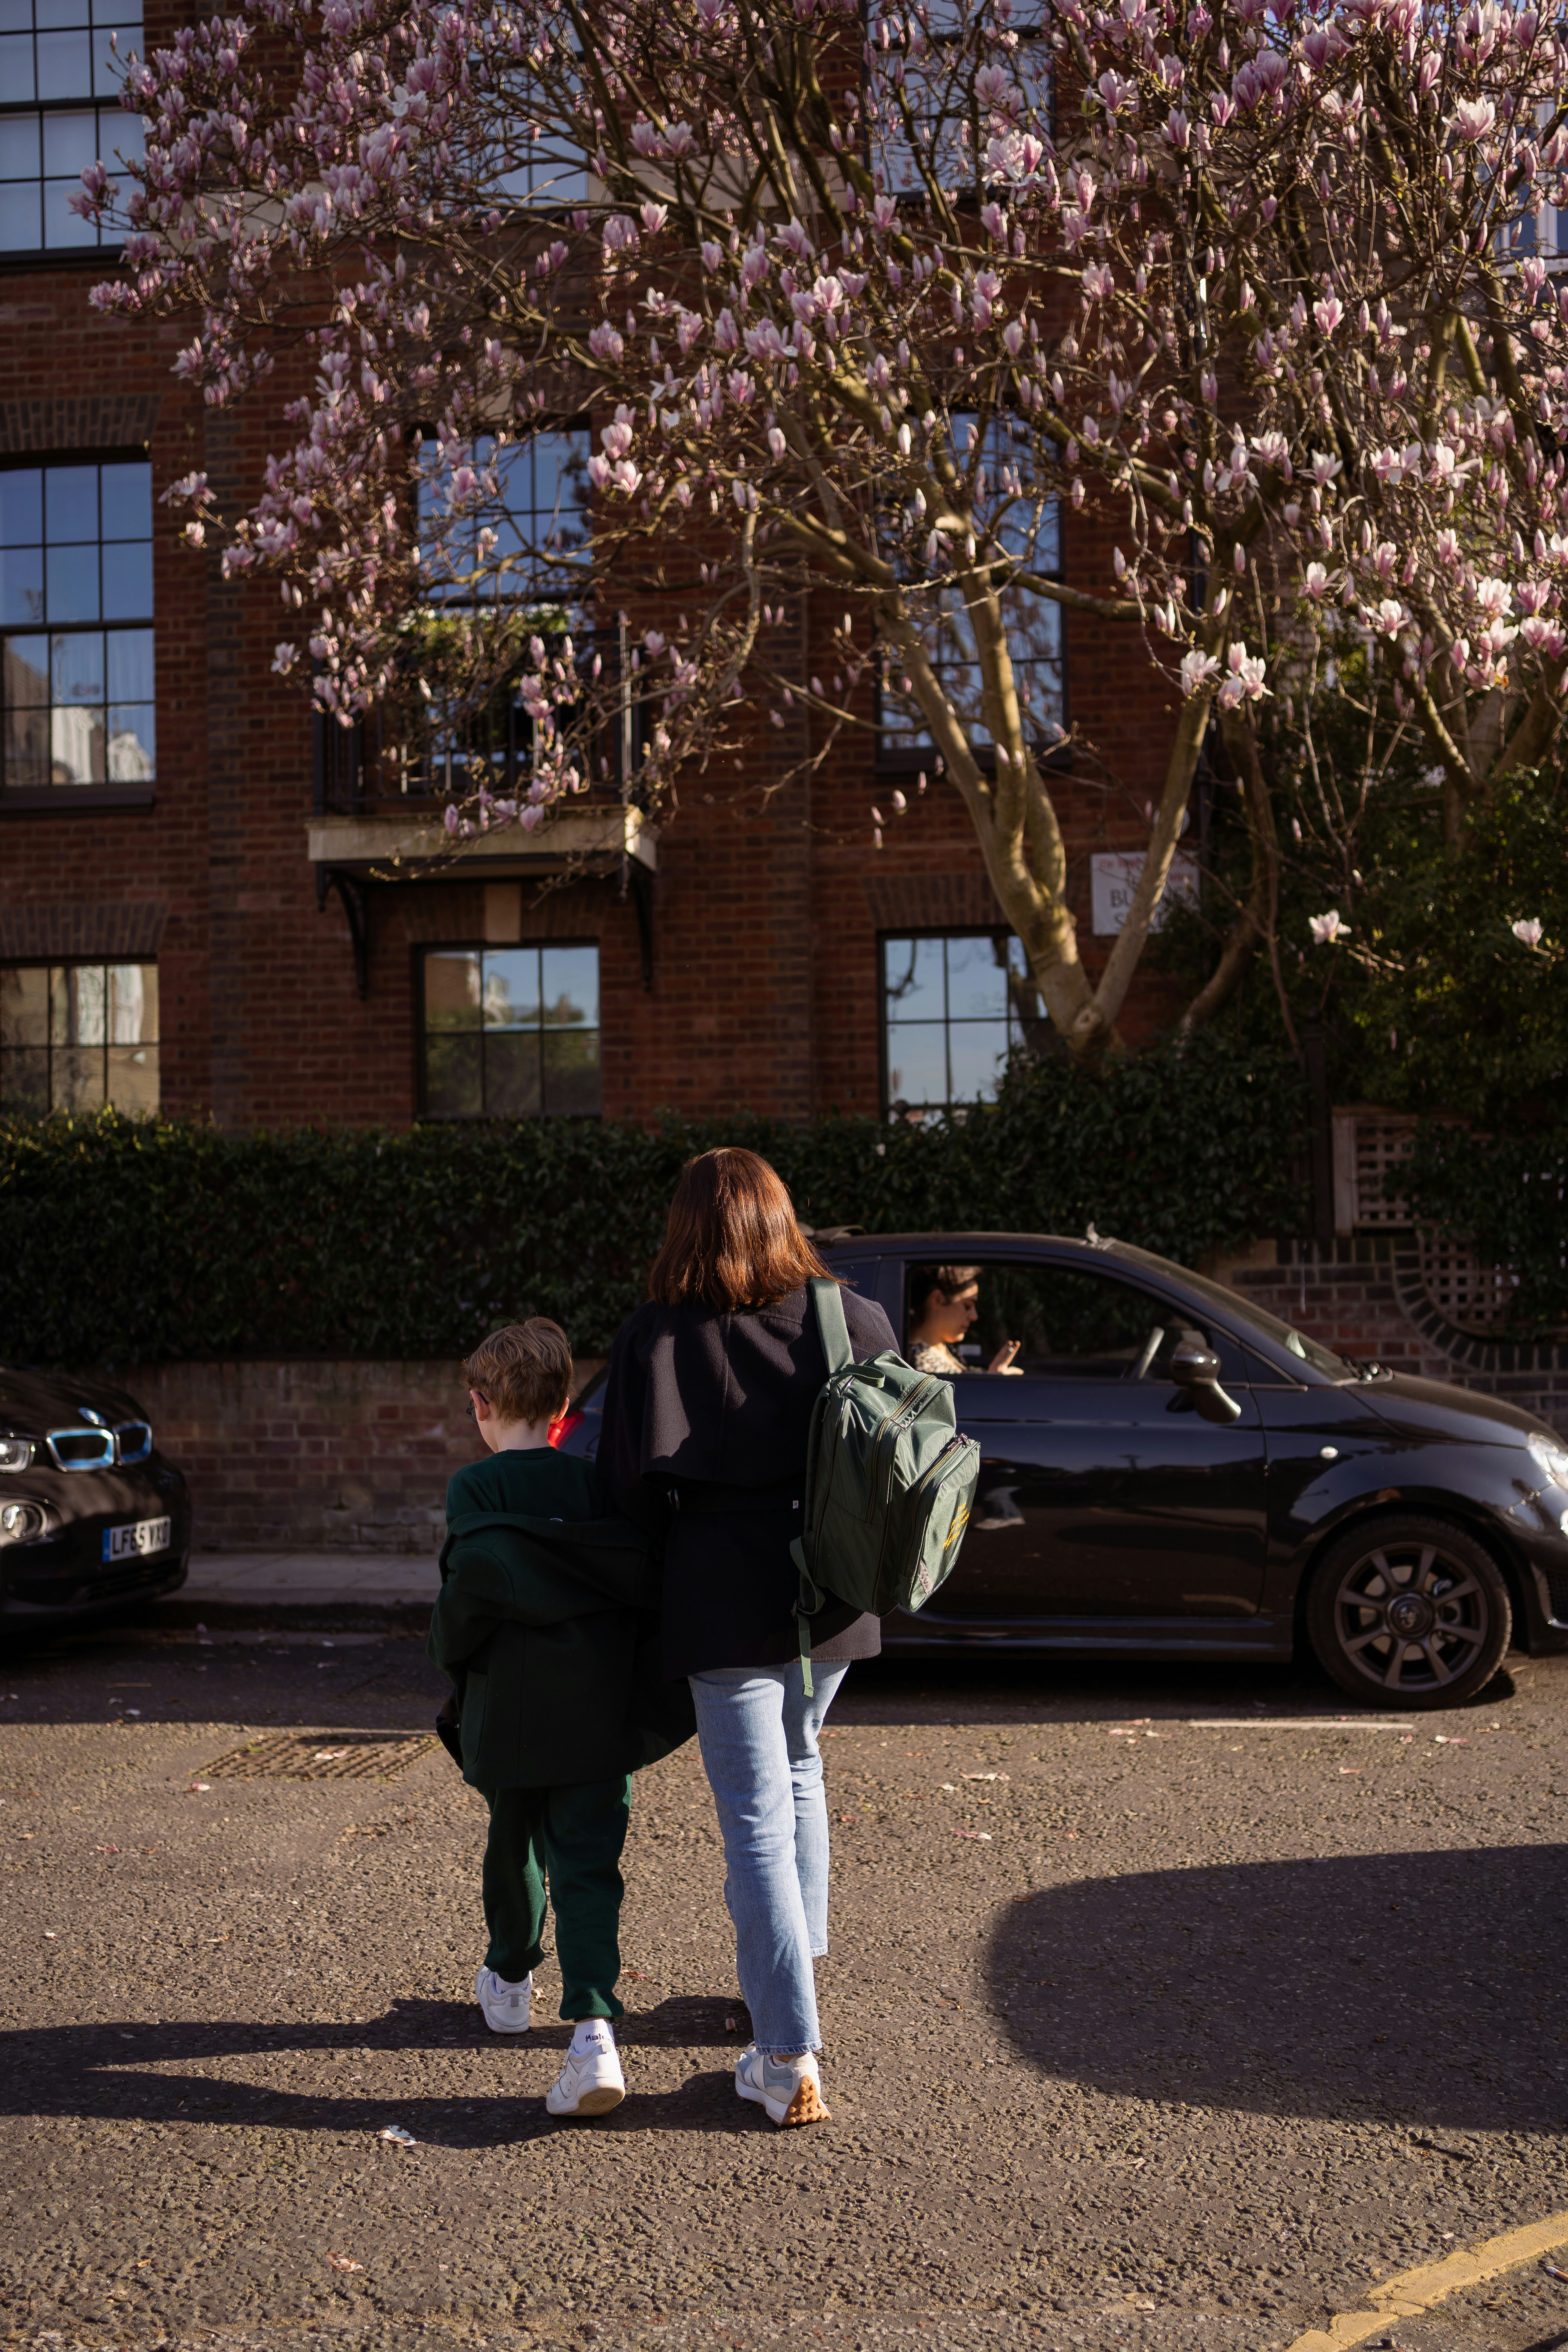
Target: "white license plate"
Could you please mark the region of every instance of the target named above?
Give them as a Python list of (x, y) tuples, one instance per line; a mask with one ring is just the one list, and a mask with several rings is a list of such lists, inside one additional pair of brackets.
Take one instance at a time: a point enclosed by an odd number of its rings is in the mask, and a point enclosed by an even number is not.
[(105, 1528), (102, 1538), (102, 1559), (105, 1563), (153, 1554), (169, 1548), (172, 1538), (172, 1517), (166, 1517)]

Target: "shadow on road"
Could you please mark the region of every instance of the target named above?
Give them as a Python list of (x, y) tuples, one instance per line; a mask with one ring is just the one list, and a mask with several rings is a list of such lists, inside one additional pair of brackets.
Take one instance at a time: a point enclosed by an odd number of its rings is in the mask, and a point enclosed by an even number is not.
[(1537, 1845), (1330, 1857), (1136, 1874), (1043, 1891), (1008, 1905), (987, 1956), (993, 1990), (1016, 2049), (1043, 2072), (1117, 2095), (1291, 2116), (1342, 2117), (1359, 2111), (1434, 2130), (1552, 2131), (1568, 2127), (1568, 2047), (1561, 2038), (1561, 1958), (1568, 1947), (1568, 1845)]
[[(374, 2132), (397, 2122), (423, 2144), (470, 2148), (513, 2143), (569, 2127), (544, 2115), (542, 2098), (557, 2067), (529, 2070), (538, 2087), (531, 2094), (459, 2099), (429, 2093), (421, 2061), (438, 2051), (489, 2051), (507, 2063), (564, 2052), (572, 2032), (564, 2022), (540, 2021), (522, 2044), (500, 2048), (467, 2003), (406, 1998), (379, 2019), (341, 2023), (184, 2022), (70, 2025), (0, 2034), (0, 2116), (333, 2132)], [(638, 2094), (633, 2061), (627, 2101), (592, 2128), (622, 2132), (773, 2130), (758, 2111), (736, 2100), (732, 2067), (750, 2027), (735, 1999), (676, 1996), (623, 2021), (616, 2031), (622, 2048), (720, 2045), (717, 2062), (661, 2094)], [(410, 2091), (370, 2095), (322, 2087), (303, 2093), (248, 2078), (268, 2061), (308, 2054), (318, 2086), (334, 2056), (390, 2052), (410, 2053)]]

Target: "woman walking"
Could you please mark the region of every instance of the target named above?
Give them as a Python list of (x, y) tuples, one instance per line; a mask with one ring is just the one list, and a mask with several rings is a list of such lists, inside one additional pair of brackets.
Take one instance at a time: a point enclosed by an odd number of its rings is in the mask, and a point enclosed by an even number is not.
[[(813, 1620), (813, 1697), (805, 1696), (795, 1607), (798, 1579), (789, 1545), (800, 1529), (809, 1418), (827, 1370), (805, 1284), (827, 1273), (797, 1224), (785, 1187), (768, 1163), (749, 1150), (721, 1148), (687, 1164), (671, 1203), (666, 1240), (649, 1276), (650, 1297), (616, 1335), (606, 1389), (599, 1462), (613, 1503), (663, 1545), (663, 1659), (668, 1675), (690, 1678), (700, 1745), (726, 1848), (726, 1900), (736, 1932), (738, 1973), (755, 2038), (737, 2066), (737, 2091), (783, 2126), (824, 2120), (813, 1962), (827, 1947), (828, 1830), (817, 1734), (850, 1661), (879, 1653), (879, 1621), (838, 1607)], [(882, 1309), (846, 1292), (843, 1307), (857, 1359), (897, 1348)]]

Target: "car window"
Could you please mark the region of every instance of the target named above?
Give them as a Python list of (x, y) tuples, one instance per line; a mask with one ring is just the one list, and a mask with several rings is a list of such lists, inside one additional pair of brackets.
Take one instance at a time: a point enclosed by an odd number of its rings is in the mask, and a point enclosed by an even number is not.
[[(1219, 1355), (1222, 1378), (1245, 1383), (1249, 1376), (1243, 1349), (1218, 1328), (1200, 1322), (1180, 1307), (1111, 1274), (1069, 1266), (992, 1261), (965, 1270), (974, 1276), (973, 1317), (963, 1338), (948, 1342), (948, 1351), (965, 1372), (984, 1372), (1008, 1340), (1020, 1343), (1014, 1364), (1018, 1372), (1045, 1380), (1168, 1381), (1171, 1356), (1183, 1338), (1194, 1335), (1205, 1340)], [(910, 1313), (919, 1284), (917, 1270), (910, 1273)]]

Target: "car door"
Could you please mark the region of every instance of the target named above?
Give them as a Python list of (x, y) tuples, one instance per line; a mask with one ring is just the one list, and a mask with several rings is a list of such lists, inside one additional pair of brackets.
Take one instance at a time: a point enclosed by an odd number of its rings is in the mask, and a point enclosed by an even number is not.
[[(1194, 1312), (1099, 1265), (1037, 1260), (986, 1263), (980, 1270), (975, 1356), (984, 1366), (1005, 1339), (1021, 1342), (1016, 1375), (971, 1370), (953, 1382), (960, 1426), (982, 1449), (981, 1486), (958, 1568), (924, 1613), (959, 1618), (1079, 1618), (1236, 1619), (1255, 1614), (1261, 1603), (1266, 1556), (1266, 1450), (1243, 1349)], [(1168, 1362), (1180, 1338), (1196, 1329), (1220, 1353), (1222, 1383), (1241, 1410), (1236, 1422), (1220, 1426), (1199, 1416), (1191, 1393), (1170, 1381)]]

